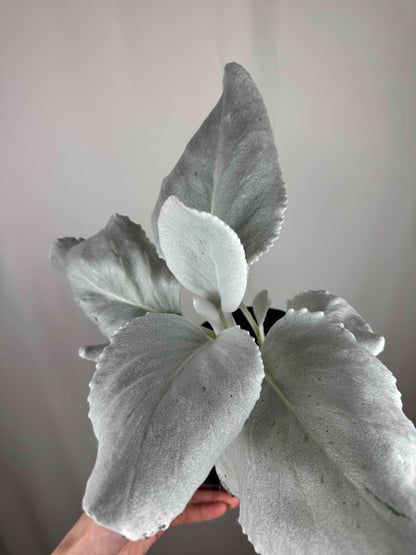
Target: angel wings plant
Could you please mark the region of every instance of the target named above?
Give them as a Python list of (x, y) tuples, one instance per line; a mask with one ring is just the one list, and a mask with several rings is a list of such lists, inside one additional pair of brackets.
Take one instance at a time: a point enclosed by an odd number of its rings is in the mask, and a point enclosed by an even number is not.
[[(53, 243), (51, 262), (68, 277), (77, 302), (110, 341), (103, 345), (82, 347), (80, 356), (98, 362), (89, 389), (90, 416), (98, 442), (97, 458), (83, 498), (83, 509), (97, 522), (133, 540), (148, 537), (165, 528), (181, 513), (214, 464), (224, 488), (240, 498), (240, 524), (258, 553), (266, 555), (281, 553), (369, 553), (408, 554), (416, 552), (416, 437), (414, 425), (404, 416), (394, 377), (376, 357), (385, 343), (346, 301), (321, 290), (301, 293), (288, 303), (288, 311), (264, 337), (263, 322), (270, 303), (264, 291), (253, 300), (255, 320), (241, 302), (246, 290), (248, 269), (277, 239), (286, 206), (286, 195), (266, 109), (251, 77), (242, 67), (232, 62), (225, 67), (224, 90), (219, 102), (192, 139), (173, 171), (163, 182), (152, 220), (157, 249), (147, 238), (142, 228), (124, 216), (114, 215), (104, 229), (89, 239), (64, 238)], [(195, 310), (212, 325), (212, 330), (181, 316), (179, 296), (181, 285), (193, 293)], [(235, 324), (232, 313), (240, 307), (255, 331), (257, 341)]]

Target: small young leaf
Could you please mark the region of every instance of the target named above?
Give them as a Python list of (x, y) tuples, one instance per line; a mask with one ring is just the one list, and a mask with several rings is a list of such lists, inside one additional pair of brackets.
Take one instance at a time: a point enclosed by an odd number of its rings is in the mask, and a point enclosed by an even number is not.
[(221, 456), (216, 466), (217, 472), (226, 489), (240, 498), (240, 523), (259, 554), (270, 555), (281, 553), (295, 553), (301, 555), (329, 553), (361, 553), (376, 555), (414, 555), (416, 544), (416, 433), (413, 424), (404, 416), (394, 377), (348, 330), (335, 324), (322, 313), (308, 313), (306, 309), (296, 312), (291, 309), (282, 319), (275, 323), (267, 335), (262, 348), (266, 377), (263, 383), (261, 396), (240, 434)]
[(232, 312), (237, 309), (245, 293), (247, 282), (247, 265), (243, 246), (236, 233), (220, 219), (209, 213), (189, 208), (182, 203), (177, 197), (171, 196), (166, 201), (160, 213), (158, 224), (161, 250), (168, 266), (180, 283), (192, 292), (206, 299), (225, 312)]
[(50, 257), (54, 267), (65, 274), (71, 284), (75, 299), (87, 316), (96, 323), (103, 334), (109, 336), (129, 321), (148, 312), (180, 313), (180, 285), (168, 269), (165, 262), (158, 257), (156, 250), (141, 227), (124, 216), (116, 215), (111, 218), (105, 228), (97, 234), (87, 240), (67, 238), (57, 240), (52, 246)]
[(109, 343), (93, 345), (87, 345), (80, 347), (78, 353), (80, 357), (84, 359), (89, 361), (98, 362), (100, 356), (103, 351), (108, 344)]
[(373, 330), (348, 302), (342, 298), (331, 294), (327, 291), (321, 290), (311, 290), (296, 295), (292, 300), (287, 301), (287, 309), (292, 308), (295, 310), (305, 308), (310, 312), (323, 311), (328, 318), (335, 323), (342, 323), (349, 331), (353, 333), (357, 340), (365, 346), (372, 354), (376, 356), (383, 350), (385, 342), (384, 337), (374, 334)]
[(267, 290), (261, 290), (255, 297), (252, 304), (254, 315), (256, 319), (258, 325), (261, 326), (264, 322), (267, 312), (271, 305), (271, 299)]
[(224, 91), (218, 103), (187, 146), (185, 151), (170, 175), (163, 182), (160, 194), (152, 216), (153, 229), (158, 243), (159, 239), (157, 223), (162, 205), (169, 196), (174, 195), (189, 207), (212, 213), (228, 224), (239, 236), (244, 246), (249, 265), (271, 247), (278, 236), (286, 206), (286, 193), (280, 170), (272, 132), (266, 110), (260, 94), (251, 77), (242, 66), (235, 63), (226, 64), (224, 76)]
[(220, 333), (224, 327), (222, 323), (218, 307), (214, 304), (206, 299), (199, 297), (193, 298), (193, 306), (196, 312), (206, 320), (210, 323), (213, 329), (216, 334)]
[(225, 330), (213, 341), (194, 323), (180, 316), (170, 314), (150, 314), (132, 321), (114, 335), (101, 357), (90, 385), (90, 416), (98, 442), (97, 460), (88, 482), (83, 502), (83, 509), (100, 524), (116, 531), (132, 540), (154, 535), (158, 530), (165, 529), (175, 517), (183, 511), (190, 498), (206, 477), (223, 449), (237, 436), (259, 396), (264, 373), (260, 352), (249, 333), (236, 327)]

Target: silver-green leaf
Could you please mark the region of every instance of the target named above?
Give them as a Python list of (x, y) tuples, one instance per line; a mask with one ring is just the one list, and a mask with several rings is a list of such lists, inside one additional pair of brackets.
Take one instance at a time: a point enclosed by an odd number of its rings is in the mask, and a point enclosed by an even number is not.
[(199, 326), (180, 316), (169, 314), (148, 314), (129, 323), (111, 338), (110, 344), (103, 352), (90, 385), (90, 416), (98, 442), (97, 460), (88, 482), (83, 502), (83, 509), (100, 524), (116, 531), (132, 540), (148, 537), (167, 527), (174, 518), (183, 511), (190, 498), (206, 477), (220, 454), (238, 434), (259, 396), (264, 372), (259, 349), (247, 332), (235, 327), (222, 331), (215, 340), (210, 339)]
[(108, 337), (126, 323), (149, 312), (180, 313), (180, 285), (167, 267), (165, 262), (158, 256), (154, 245), (150, 242), (141, 226), (132, 222), (128, 217), (115, 215), (109, 221), (106, 227), (88, 240), (67, 238), (57, 240), (52, 246), (50, 257), (54, 267), (65, 274), (71, 285), (75, 299), (88, 317), (97, 324), (101, 332)]
[(85, 345), (79, 348), (78, 354), (82, 358), (86, 360), (94, 362), (98, 362), (99, 359), (103, 351), (108, 344), (107, 342), (103, 344), (93, 345)]
[(275, 323), (266, 338), (262, 348), (266, 376), (260, 398), (240, 434), (221, 456), (216, 466), (220, 479), (228, 490), (240, 497), (240, 523), (259, 554), (268, 555), (279, 553), (314, 555), (331, 554), (413, 555), (416, 551), (416, 434), (414, 425), (405, 417), (393, 374), (341, 325), (335, 324), (321, 312), (310, 313), (305, 309), (295, 312), (291, 308), (284, 318)]
[(236, 233), (224, 222), (212, 214), (189, 208), (176, 197), (172, 196), (167, 199), (162, 208), (158, 222), (160, 245), (162, 253), (168, 266), (180, 283), (192, 292), (206, 299), (225, 312), (231, 313), (237, 309), (242, 300), (246, 289), (248, 269), (243, 246)]
[(310, 290), (310, 291), (299, 293), (291, 300), (287, 301), (287, 308), (297, 310), (304, 308), (311, 312), (323, 311), (328, 318), (335, 323), (342, 323), (349, 331), (353, 333), (357, 340), (367, 348), (372, 354), (376, 356), (383, 350), (385, 343), (384, 337), (375, 334), (370, 326), (354, 308), (346, 301), (342, 298), (331, 294), (327, 291), (323, 290)]
[(286, 206), (286, 193), (279, 166), (277, 153), (266, 109), (260, 94), (251, 77), (243, 67), (234, 62), (225, 66), (223, 93), (218, 103), (189, 143), (178, 163), (162, 184), (161, 191), (152, 216), (152, 222), (155, 235), (158, 241), (157, 223), (162, 205), (169, 196), (175, 195), (189, 207), (212, 213), (228, 224), (239, 236), (244, 246), (249, 265), (271, 247), (278, 236), (281, 227)]
[(209, 322), (212, 327), (213, 331), (217, 334), (221, 332), (224, 328), (220, 313), (218, 307), (214, 304), (206, 299), (199, 297), (195, 297), (193, 300), (193, 306), (196, 312), (206, 320)]
[(252, 305), (253, 311), (258, 325), (262, 326), (268, 311), (271, 305), (271, 299), (269, 294), (267, 290), (262, 290), (257, 294), (253, 300)]

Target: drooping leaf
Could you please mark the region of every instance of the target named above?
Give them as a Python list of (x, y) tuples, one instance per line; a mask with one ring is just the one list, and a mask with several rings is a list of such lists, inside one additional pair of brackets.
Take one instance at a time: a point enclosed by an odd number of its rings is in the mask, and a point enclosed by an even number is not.
[(107, 342), (103, 344), (93, 345), (85, 345), (79, 348), (78, 354), (82, 358), (89, 361), (98, 362), (100, 356), (103, 351), (108, 344)]
[(180, 313), (180, 285), (167, 267), (165, 262), (158, 256), (154, 245), (150, 242), (142, 228), (124, 216), (116, 215), (111, 218), (106, 227), (88, 240), (67, 238), (57, 240), (52, 246), (50, 257), (54, 267), (65, 274), (71, 284), (75, 299), (87, 316), (96, 323), (103, 334), (109, 336), (126, 323), (148, 312)]
[(266, 555), (285, 553), (312, 555), (326, 553), (389, 555), (395, 554), (410, 555), (416, 551), (416, 433), (413, 424), (404, 416), (394, 377), (348, 330), (334, 323), (322, 313), (308, 313), (306, 309), (296, 312), (291, 309), (282, 319), (276, 322), (266, 337), (262, 350), (266, 374), (260, 398), (240, 434), (221, 456), (216, 466), (220, 479), (228, 490), (240, 497), (240, 523), (259, 554)]
[(248, 332), (236, 327), (225, 330), (213, 341), (194, 323), (180, 316), (169, 314), (150, 314), (132, 321), (114, 335), (101, 357), (90, 385), (90, 415), (98, 441), (98, 451), (96, 463), (88, 482), (83, 502), (83, 509), (99, 523), (122, 534), (132, 541), (143, 538), (167, 527), (174, 518), (183, 511), (191, 496), (204, 480), (222, 451), (237, 435), (259, 396), (264, 373), (260, 352)]
[(224, 311), (230, 313), (237, 309), (245, 293), (247, 282), (247, 265), (243, 246), (237, 235), (228, 225), (212, 214), (187, 207), (176, 196), (171, 196), (166, 201), (160, 213), (158, 224), (161, 250), (168, 266), (180, 283), (192, 292), (206, 299)]
[(287, 301), (287, 308), (292, 308), (295, 310), (305, 308), (310, 312), (323, 311), (328, 318), (335, 323), (343, 323), (347, 329), (355, 335), (356, 339), (366, 347), (372, 354), (376, 356), (383, 350), (385, 343), (384, 337), (375, 334), (370, 326), (354, 308), (346, 301), (342, 298), (331, 294), (327, 291), (322, 290), (310, 291), (299, 293), (291, 300)]
[(235, 63), (225, 65), (223, 93), (218, 103), (189, 143), (179, 161), (169, 176), (165, 178), (152, 217), (154, 232), (158, 240), (157, 220), (163, 204), (169, 196), (175, 195), (189, 207), (212, 213), (228, 224), (239, 236), (244, 246), (249, 265), (271, 247), (279, 233), (286, 205), (286, 194), (278, 162), (277, 153), (267, 113), (260, 94), (251, 77), (242, 66)]
[(264, 322), (267, 312), (271, 305), (271, 299), (267, 290), (262, 290), (254, 297), (252, 305), (254, 314), (258, 325), (261, 326)]

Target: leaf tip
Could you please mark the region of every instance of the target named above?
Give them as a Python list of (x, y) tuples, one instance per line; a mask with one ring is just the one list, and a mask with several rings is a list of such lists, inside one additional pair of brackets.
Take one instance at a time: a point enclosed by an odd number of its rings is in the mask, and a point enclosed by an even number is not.
[(65, 273), (67, 265), (67, 258), (70, 251), (74, 247), (80, 243), (86, 241), (82, 238), (68, 237), (63, 237), (55, 240), (50, 247), (48, 257), (51, 264), (55, 269), (62, 273)]

